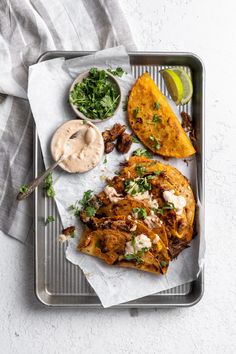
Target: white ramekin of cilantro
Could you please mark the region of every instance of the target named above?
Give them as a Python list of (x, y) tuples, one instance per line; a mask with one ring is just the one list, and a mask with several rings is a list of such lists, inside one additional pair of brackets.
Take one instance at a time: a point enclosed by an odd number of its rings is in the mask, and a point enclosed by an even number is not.
[(121, 91), (117, 80), (109, 72), (95, 68), (91, 68), (90, 70), (79, 75), (72, 84), (69, 95), (69, 101), (74, 111), (80, 118), (89, 120), (93, 122), (99, 122), (110, 118), (114, 115), (118, 108), (121, 100)]

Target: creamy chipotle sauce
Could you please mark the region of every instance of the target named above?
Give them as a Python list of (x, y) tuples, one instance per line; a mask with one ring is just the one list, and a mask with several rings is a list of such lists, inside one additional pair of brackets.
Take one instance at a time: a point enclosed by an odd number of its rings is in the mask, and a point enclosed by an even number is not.
[(102, 157), (104, 152), (104, 142), (101, 133), (97, 127), (90, 122), (85, 122), (77, 119), (68, 121), (59, 127), (52, 138), (51, 145), (51, 150), (52, 156), (55, 161), (59, 160), (63, 156), (64, 156), (59, 166), (65, 170), (72, 173), (80, 173), (85, 172), (93, 168), (98, 164)]

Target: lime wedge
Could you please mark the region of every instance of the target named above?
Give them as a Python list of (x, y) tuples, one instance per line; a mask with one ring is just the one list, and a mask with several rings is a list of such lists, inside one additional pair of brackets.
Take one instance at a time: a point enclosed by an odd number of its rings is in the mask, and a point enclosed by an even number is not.
[(168, 91), (175, 104), (178, 105), (180, 104), (183, 98), (183, 85), (181, 80), (177, 74), (173, 70), (169, 69), (164, 69), (166, 70), (161, 70), (160, 72), (163, 78), (166, 85)]
[(193, 93), (193, 88), (192, 81), (190, 77), (182, 68), (178, 67), (174, 68), (172, 68), (172, 71), (176, 73), (179, 77), (182, 83), (183, 87), (183, 97), (181, 101), (182, 106), (183, 105), (188, 103), (192, 97)]

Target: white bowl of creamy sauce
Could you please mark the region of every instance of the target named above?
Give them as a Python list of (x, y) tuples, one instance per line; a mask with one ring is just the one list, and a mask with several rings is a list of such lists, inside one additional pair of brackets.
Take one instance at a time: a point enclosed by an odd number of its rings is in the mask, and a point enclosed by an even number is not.
[(88, 171), (96, 166), (100, 161), (104, 153), (104, 144), (101, 132), (94, 124), (77, 119), (75, 120), (71, 120), (66, 122), (59, 127), (54, 134), (51, 143), (51, 153), (54, 160), (57, 161), (63, 156), (63, 160), (58, 165), (63, 169), (71, 173), (82, 173)]

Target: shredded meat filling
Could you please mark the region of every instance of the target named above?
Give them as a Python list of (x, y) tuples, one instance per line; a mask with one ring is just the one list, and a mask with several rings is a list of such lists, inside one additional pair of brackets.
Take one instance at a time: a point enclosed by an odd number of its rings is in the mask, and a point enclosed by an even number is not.
[(169, 252), (172, 259), (177, 257), (181, 251), (188, 247), (189, 247), (188, 242), (184, 240), (181, 240), (173, 236), (169, 238), (168, 243)]

